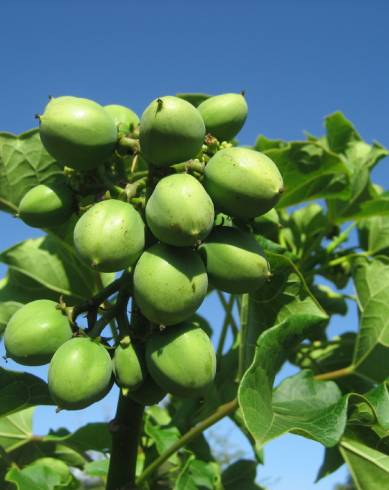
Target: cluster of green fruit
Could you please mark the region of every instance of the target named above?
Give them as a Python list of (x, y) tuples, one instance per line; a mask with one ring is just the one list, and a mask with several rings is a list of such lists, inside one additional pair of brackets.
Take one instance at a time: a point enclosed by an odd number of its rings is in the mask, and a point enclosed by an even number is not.
[[(79, 331), (75, 338), (68, 317), (50, 300), (40, 300), (29, 303), (16, 312), (7, 325), (4, 338), (7, 354), (21, 364), (35, 365), (49, 362), (49, 388), (54, 399), (60, 407), (71, 409), (83, 408), (104, 396), (112, 386), (112, 378), (135, 399), (144, 404), (156, 403), (168, 392), (178, 396), (193, 396), (204, 392), (214, 380), (216, 363), (215, 353), (208, 335), (192, 318), (211, 287), (234, 294), (241, 294), (256, 291), (271, 275), (259, 245), (250, 231), (250, 222), (274, 208), (283, 190), (282, 178), (274, 162), (265, 155), (248, 148), (234, 147), (230, 142), (241, 129), (247, 117), (247, 104), (242, 94), (226, 94), (208, 98), (197, 105), (179, 97), (167, 96), (156, 99), (145, 110), (140, 120), (131, 109), (115, 105), (103, 107), (92, 101), (73, 97), (62, 97), (51, 99), (39, 121), (42, 144), (58, 162), (82, 174), (92, 172), (117, 158), (121, 137), (136, 143), (131, 150), (146, 163), (147, 184), (140, 188), (145, 204), (141, 209), (135, 207), (125, 193), (118, 199), (106, 198), (90, 206), (79, 218), (74, 228), (74, 246), (83, 261), (98, 272), (130, 271), (132, 296), (141, 313), (153, 327), (152, 334), (139, 343), (124, 333), (111, 358), (108, 347)], [(57, 185), (40, 185), (31, 189), (20, 202), (19, 215), (29, 225), (48, 229), (65, 222), (75, 210), (75, 193), (65, 180)], [(175, 172), (183, 163), (197, 159), (203, 164), (203, 173)], [(208, 140), (213, 149), (210, 155), (204, 155)]]

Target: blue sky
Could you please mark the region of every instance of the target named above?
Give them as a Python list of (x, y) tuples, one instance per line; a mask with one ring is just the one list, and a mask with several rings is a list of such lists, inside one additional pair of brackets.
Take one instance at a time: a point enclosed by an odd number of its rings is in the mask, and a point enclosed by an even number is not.
[[(139, 114), (154, 97), (186, 91), (217, 93), (245, 90), (249, 107), (249, 118), (238, 139), (245, 144), (252, 143), (260, 132), (273, 138), (299, 139), (304, 129), (317, 135), (322, 132), (323, 116), (341, 109), (354, 123), (368, 142), (374, 139), (389, 147), (389, 98), (388, 83), (389, 31), (387, 27), (389, 3), (377, 0), (278, 1), (226, 0), (183, 2), (169, 0), (136, 2), (117, 0), (35, 2), (3, 0), (0, 6), (1, 25), (0, 38), (2, 49), (0, 65), (0, 130), (18, 133), (35, 126), (34, 114), (42, 111), (49, 95), (73, 95), (91, 98), (103, 104), (116, 103), (127, 105)], [(322, 456), (322, 448), (317, 444), (295, 436), (287, 436), (268, 444), (266, 451), (266, 464), (259, 472), (259, 479), (273, 490), (325, 490), (333, 488), (334, 482), (344, 480), (344, 469), (315, 486), (313, 481)], [(52, 409), (39, 409), (36, 424), (37, 432), (62, 425), (74, 428), (90, 420), (108, 419), (112, 415), (115, 401), (112, 395), (99, 404), (82, 412), (54, 414)], [(0, 216), (0, 245), (2, 249), (37, 233), (3, 212)], [(249, 452), (243, 440), (225, 423), (218, 430), (230, 436), (228, 446)], [(387, 160), (374, 171), (375, 180), (384, 187), (388, 180)], [(217, 322), (220, 311), (212, 298), (201, 310)], [(353, 323), (355, 314), (345, 319), (337, 319), (331, 331), (337, 332)]]

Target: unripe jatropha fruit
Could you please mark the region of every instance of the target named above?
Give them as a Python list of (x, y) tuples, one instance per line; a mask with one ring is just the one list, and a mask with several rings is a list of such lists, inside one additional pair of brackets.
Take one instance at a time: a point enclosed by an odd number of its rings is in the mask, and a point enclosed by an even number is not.
[(229, 93), (210, 97), (199, 105), (198, 109), (204, 121), (206, 127), (206, 131), (210, 133), (221, 141), (225, 140), (228, 141), (238, 134), (247, 119), (248, 107), (243, 94)]
[(205, 297), (207, 292), (208, 280), (204, 265), (198, 254), (190, 249), (172, 247), (158, 242), (144, 252), (135, 266), (133, 282), (134, 290), (134, 299), (145, 317), (149, 320), (158, 324), (173, 325), (185, 320), (195, 313)]
[(199, 251), (204, 261), (210, 282), (213, 286), (224, 291), (235, 294), (240, 294), (252, 292), (259, 288), (270, 275), (267, 260), (263, 257), (261, 248), (251, 234), (232, 227), (215, 227), (207, 240), (200, 246)]
[(139, 118), (137, 114), (129, 108), (121, 105), (112, 104), (104, 106), (104, 108), (113, 119), (117, 127), (119, 132), (128, 133), (139, 125)]
[(134, 345), (129, 339), (127, 343), (122, 342), (115, 349), (113, 360), (113, 370), (116, 382), (121, 387), (126, 388), (131, 391), (140, 387), (144, 380), (147, 374), (144, 363), (143, 356), (138, 346)]
[(57, 350), (52, 359), (49, 366), (48, 381), (48, 385), (51, 396), (60, 408), (71, 410), (82, 409), (103, 398), (108, 392), (112, 385), (112, 362), (108, 351), (100, 344), (88, 337), (78, 337), (70, 340), (65, 343)]
[(57, 308), (57, 304), (53, 301), (45, 299), (40, 299), (28, 303), (15, 312), (8, 322), (4, 335), (4, 341), (7, 355), (20, 364), (33, 366), (47, 364), (50, 360), (58, 348), (72, 337), (72, 330), (68, 318), (62, 311)]
[(158, 385), (163, 389), (176, 396), (185, 397), (196, 396), (205, 392), (214, 380), (216, 369), (216, 358), (213, 346), (207, 334), (199, 326), (189, 323), (183, 323), (173, 328), (157, 333), (150, 337), (146, 344), (146, 361), (149, 372)]
[(40, 184), (30, 189), (25, 195), (20, 202), (18, 212), (21, 219), (27, 224), (33, 227), (48, 228), (61, 225), (71, 216), (74, 206), (73, 199), (73, 195), (69, 187), (64, 184), (60, 185), (50, 185)]
[(134, 391), (128, 392), (127, 396), (135, 401), (141, 405), (147, 406), (156, 404), (160, 402), (166, 395), (166, 391), (156, 384), (149, 374), (142, 384), (138, 389)]
[(95, 204), (83, 214), (76, 224), (74, 231), (74, 242), (76, 250), (88, 265), (101, 272), (114, 272), (125, 269), (134, 264), (144, 249), (145, 237), (144, 224), (140, 215), (131, 204), (117, 200), (111, 199)]
[(140, 141), (141, 151), (147, 161), (156, 166), (161, 167), (179, 163), (195, 157), (201, 149), (205, 134), (205, 128), (204, 123), (200, 114), (189, 102), (174, 96), (166, 96), (154, 100), (146, 109), (141, 117), (140, 126)]
[(232, 147), (218, 151), (208, 162), (205, 169), (205, 177), (203, 183), (206, 190), (212, 199), (216, 208), (225, 213), (237, 218), (249, 219), (265, 213), (275, 206), (283, 191), (283, 182), (282, 177), (275, 163), (264, 154), (247, 148)]
[(214, 207), (211, 199), (197, 179), (188, 174), (173, 174), (160, 180), (147, 203), (146, 210), (146, 221), (153, 234), (162, 242), (176, 246), (192, 246), (205, 239), (213, 227), (214, 215)]
[(46, 149), (58, 162), (81, 171), (95, 168), (113, 154), (117, 139), (117, 130), (115, 122), (106, 110), (100, 105), (92, 100), (69, 96), (64, 96), (56, 98), (52, 98), (47, 105), (43, 114), (39, 117), (40, 123), (40, 135), (42, 142)]

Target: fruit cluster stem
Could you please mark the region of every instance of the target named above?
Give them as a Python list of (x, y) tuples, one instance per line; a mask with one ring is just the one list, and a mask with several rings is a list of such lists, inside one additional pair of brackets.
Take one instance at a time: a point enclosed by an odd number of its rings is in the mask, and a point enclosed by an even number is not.
[(110, 426), (112, 437), (112, 445), (106, 490), (135, 490), (137, 487), (135, 483), (136, 466), (138, 451), (138, 447), (142, 425), (144, 406), (137, 403), (124, 395), (120, 392), (117, 408), (116, 415)]

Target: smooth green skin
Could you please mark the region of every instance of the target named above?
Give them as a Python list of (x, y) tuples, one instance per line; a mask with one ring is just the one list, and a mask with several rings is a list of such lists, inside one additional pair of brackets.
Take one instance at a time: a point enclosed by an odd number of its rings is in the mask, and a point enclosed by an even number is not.
[(155, 382), (149, 375), (144, 382), (136, 391), (131, 391), (126, 395), (141, 405), (149, 406), (150, 405), (154, 405), (158, 403), (165, 397), (167, 393), (159, 386)]
[(145, 242), (145, 228), (142, 218), (131, 204), (112, 199), (97, 203), (85, 212), (78, 221), (74, 230), (74, 244), (78, 253), (89, 266), (100, 272), (116, 272), (129, 267), (134, 264), (143, 251)]
[(111, 381), (112, 375), (112, 361), (108, 352), (104, 347), (91, 339), (86, 337), (78, 337), (70, 340), (62, 345), (55, 353), (50, 363), (48, 377), (48, 385), (51, 396), (60, 408), (71, 410), (75, 410), (84, 408), (103, 398), (108, 392), (112, 385)]
[(252, 292), (258, 289), (270, 275), (267, 260), (263, 257), (261, 248), (251, 234), (232, 227), (215, 227), (207, 241), (200, 246), (199, 251), (205, 263), (210, 282), (215, 288), (234, 294), (240, 294)]
[(73, 195), (70, 189), (65, 185), (59, 186), (39, 184), (28, 191), (22, 199), (19, 205), (19, 217), (27, 224), (32, 227), (43, 228), (48, 228), (61, 225), (71, 216), (74, 206)]
[(119, 132), (128, 133), (138, 126), (140, 121), (138, 115), (133, 111), (125, 106), (112, 104), (104, 106), (104, 108), (113, 119), (117, 127)]
[(138, 389), (144, 381), (146, 374), (143, 358), (139, 350), (131, 342), (127, 345), (118, 345), (115, 350), (113, 360), (113, 370), (116, 382), (121, 387), (126, 388), (131, 391)]
[(26, 304), (16, 311), (11, 318), (8, 323), (4, 333), (4, 340), (7, 356), (20, 364), (29, 366), (42, 365), (47, 364), (59, 347), (69, 340), (72, 336), (72, 330), (69, 322), (67, 316), (57, 309), (57, 303), (51, 300), (41, 299)]
[(67, 465), (61, 460), (49, 457), (44, 457), (36, 459), (33, 463), (33, 465), (38, 465), (45, 466), (56, 472), (61, 478), (61, 483), (67, 483), (71, 477), (70, 471)]
[(185, 323), (153, 335), (146, 343), (146, 361), (149, 372), (157, 384), (163, 389), (176, 396), (183, 397), (197, 396), (205, 392), (213, 382), (216, 372), (216, 355), (211, 341), (203, 329), (190, 323)]
[(204, 265), (198, 254), (191, 249), (171, 247), (161, 243), (152, 246), (142, 254), (135, 268), (133, 281), (134, 293), (134, 299), (145, 317), (154, 323), (166, 325), (174, 325), (188, 318), (195, 313), (205, 297), (207, 292), (208, 280)]
[(265, 213), (275, 206), (283, 191), (283, 182), (282, 177), (275, 163), (268, 157), (262, 153), (246, 148), (233, 147), (224, 149), (216, 153), (208, 162), (205, 169), (204, 187), (212, 199), (216, 208), (225, 213), (237, 218), (249, 219)]
[(274, 241), (277, 241), (278, 233), (281, 227), (279, 217), (277, 212), (274, 208), (269, 211), (263, 215), (256, 217), (251, 224), (254, 233), (262, 235)]
[(102, 163), (113, 154), (117, 139), (117, 128), (115, 122), (106, 110), (100, 105), (92, 100), (69, 96), (64, 96), (51, 99), (47, 105), (43, 114), (40, 118), (40, 134), (42, 142), (48, 152), (60, 163), (81, 171), (93, 169)]
[(188, 174), (174, 174), (160, 180), (147, 203), (146, 210), (146, 218), (147, 224), (156, 238), (165, 243), (175, 246), (192, 246), (205, 239), (212, 230), (214, 219), (214, 207), (211, 199), (197, 179)]
[(199, 105), (198, 109), (204, 121), (206, 127), (206, 131), (210, 133), (221, 141), (229, 141), (237, 135), (243, 126), (246, 120), (248, 112), (248, 107), (245, 99), (243, 95), (234, 93), (229, 93), (210, 97)]
[(201, 116), (195, 107), (185, 100), (172, 96), (166, 96), (154, 100), (146, 109), (142, 115), (140, 123), (140, 144), (142, 153), (147, 161), (155, 166), (160, 167), (169, 166), (173, 164), (180, 163), (195, 157), (201, 149), (204, 140), (205, 132), (205, 127)]

